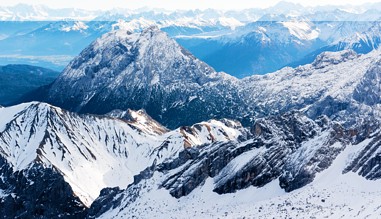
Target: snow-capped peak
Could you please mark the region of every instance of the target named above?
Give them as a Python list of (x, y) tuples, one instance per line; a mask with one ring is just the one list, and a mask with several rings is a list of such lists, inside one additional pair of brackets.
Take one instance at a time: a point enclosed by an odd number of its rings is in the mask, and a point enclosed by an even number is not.
[(184, 134), (180, 129), (169, 131), (146, 115), (144, 111), (129, 111), (130, 120), (126, 121), (103, 116), (83, 115), (78, 115), (44, 103), (33, 102), (0, 109), (0, 155), (10, 164), (14, 171), (23, 170), (37, 162), (41, 164), (46, 168), (53, 168), (60, 173), (85, 205), (89, 206), (99, 194), (100, 190), (106, 187), (119, 187), (124, 188), (133, 181), (133, 176), (143, 170), (154, 162), (161, 162), (168, 158), (175, 156), (185, 147), (192, 147), (203, 144), (218, 141), (227, 141), (236, 138), (245, 132), (243, 129), (229, 127), (223, 123), (214, 121), (202, 123), (201, 128), (191, 133)]
[[(221, 81), (235, 81), (223, 73), (217, 73), (209, 66), (192, 55), (156, 26), (151, 26), (138, 33), (134, 33), (124, 29), (118, 29), (104, 35), (95, 41), (70, 63), (49, 89), (45, 101), (71, 110), (94, 113), (101, 109), (103, 114), (116, 109), (126, 110), (131, 109), (137, 110), (143, 108), (156, 119), (160, 118), (156, 112), (164, 113), (171, 108), (190, 102), (189, 96), (199, 96), (195, 94), (203, 87), (210, 83)], [(99, 104), (112, 99), (116, 104)], [(116, 101), (120, 95), (124, 96), (123, 101)], [(201, 119), (191, 122), (193, 123), (205, 120)], [(99, 105), (90, 107), (91, 104)], [(180, 126), (177, 124), (170, 127)], [(163, 98), (162, 101), (156, 98)], [(154, 98), (155, 94), (159, 97)]]
[(80, 21), (76, 21), (72, 26), (63, 26), (61, 29), (61, 30), (66, 32), (75, 31), (81, 31), (85, 30), (89, 28), (85, 23)]

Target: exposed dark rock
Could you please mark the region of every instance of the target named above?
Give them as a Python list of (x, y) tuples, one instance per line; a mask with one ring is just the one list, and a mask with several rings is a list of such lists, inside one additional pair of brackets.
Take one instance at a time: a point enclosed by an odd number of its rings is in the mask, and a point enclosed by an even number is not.
[[(173, 169), (181, 167), (179, 171), (167, 178), (162, 185), (166, 188), (170, 190), (171, 195), (178, 198), (187, 195), (195, 188), (204, 182), (207, 177), (214, 177), (216, 182), (214, 191), (218, 193), (223, 193), (232, 192), (252, 185), (260, 187), (277, 178), (284, 172), (283, 168), (287, 158), (305, 142), (318, 135), (321, 129), (317, 124), (303, 115), (299, 112), (292, 112), (280, 116), (276, 116), (257, 120), (252, 129), (253, 139), (240, 143), (236, 142), (218, 143), (204, 146), (199, 148), (199, 157), (185, 157), (182, 154), (182, 160), (189, 162), (179, 162), (175, 160), (165, 166)], [(246, 153), (251, 154), (251, 159), (243, 162), (247, 162), (239, 169), (233, 169), (235, 165), (228, 165), (236, 158), (240, 156), (245, 156)], [(329, 166), (323, 165), (324, 161), (319, 160), (311, 162), (321, 162), (322, 169)]]
[(86, 217), (87, 218), (96, 218), (108, 210), (114, 208), (118, 207), (120, 205), (122, 198), (119, 194), (121, 190), (117, 187), (113, 188), (106, 188), (101, 190), (99, 197), (91, 206)]
[(69, 184), (65, 182), (63, 176), (51, 168), (45, 168), (41, 165), (37, 163), (31, 165), (28, 169), (20, 171), (13, 172), (12, 169), (3, 158), (0, 158), (0, 174), (1, 172), (0, 188), (4, 194), (0, 199), (0, 214), (2, 218), (73, 218), (84, 218), (87, 213), (87, 209), (79, 199), (73, 192)]

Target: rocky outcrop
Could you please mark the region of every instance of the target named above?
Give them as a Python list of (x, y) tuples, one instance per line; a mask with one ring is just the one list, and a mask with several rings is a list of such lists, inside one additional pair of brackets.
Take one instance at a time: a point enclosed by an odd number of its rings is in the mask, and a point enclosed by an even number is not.
[[(159, 165), (157, 171), (166, 172), (176, 168), (175, 173), (168, 175), (161, 185), (169, 190), (171, 195), (178, 198), (189, 194), (209, 177), (214, 178), (215, 184), (214, 191), (218, 193), (228, 193), (252, 186), (261, 187), (279, 177), (282, 187), (289, 191), (302, 187), (313, 180), (315, 174), (329, 167), (331, 163), (344, 148), (344, 141), (346, 137), (343, 129), (340, 125), (326, 121), (314, 122), (299, 112), (292, 112), (286, 114), (257, 120), (252, 129), (252, 136), (249, 140), (242, 142), (236, 142), (218, 143), (190, 149), (180, 153), (179, 157), (169, 162)], [(303, 169), (310, 171), (303, 173)]]
[(11, 167), (4, 159), (0, 157), (0, 171), (1, 173), (0, 188), (1, 193), (0, 198), (0, 213), (3, 218), (84, 218), (87, 214), (87, 208), (76, 195), (60, 173), (53, 169), (44, 167), (38, 162), (31, 164), (29, 168), (21, 171), (13, 172)]
[(349, 60), (352, 60), (358, 57), (359, 55), (355, 52), (352, 50), (343, 50), (345, 51), (335, 52), (324, 52), (317, 56), (312, 65), (313, 66), (318, 69), (323, 68), (329, 66), (336, 65), (342, 62), (345, 62)]
[[(363, 125), (363, 129), (361, 129), (367, 137), (364, 141), (358, 143), (356, 146), (358, 149), (354, 156), (352, 161), (347, 165), (343, 172), (346, 173), (350, 171), (355, 172), (364, 177), (371, 180), (381, 179), (381, 171), (380, 166), (381, 162), (380, 157), (381, 159), (381, 136), (379, 128), (379, 123), (373, 121)], [(358, 132), (358, 129), (353, 131)]]

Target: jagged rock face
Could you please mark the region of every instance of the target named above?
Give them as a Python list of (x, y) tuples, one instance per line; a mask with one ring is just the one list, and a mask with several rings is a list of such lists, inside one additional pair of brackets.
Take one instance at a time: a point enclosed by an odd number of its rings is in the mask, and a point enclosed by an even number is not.
[(289, 192), (302, 187), (313, 181), (316, 174), (328, 168), (336, 157), (345, 149), (346, 145), (350, 145), (350, 135), (338, 124), (335, 123), (330, 125), (331, 127), (323, 133), (323, 134), (305, 142), (302, 146), (295, 151), (286, 159), (282, 174), (279, 179), (280, 183), (280, 187), (285, 189), (285, 191)]
[(367, 55), (358, 56), (351, 51), (344, 51), (339, 53), (329, 53), (321, 54), (312, 65), (301, 66), (295, 69), (285, 68), (277, 72), (263, 76), (253, 76), (242, 80), (246, 98), (251, 100), (253, 105), (257, 108), (256, 112), (257, 116), (283, 113), (293, 109), (303, 109), (309, 117), (315, 119), (322, 115), (326, 115), (333, 119), (340, 121), (344, 121), (349, 114), (357, 115), (363, 113), (366, 107), (359, 107), (360, 103), (353, 99), (353, 94), (356, 87), (368, 70), (373, 67), (374, 63), (379, 60), (379, 52), (375, 51)]
[[(252, 135), (249, 140), (241, 142), (234, 141), (223, 143), (216, 143), (195, 148), (188, 148), (181, 152), (178, 157), (157, 165), (150, 166), (135, 177), (135, 182), (125, 190), (105, 189), (89, 211), (89, 218), (123, 217), (127, 216), (127, 212), (139, 210), (141, 205), (147, 201), (151, 202), (159, 201), (153, 196), (159, 194), (163, 195), (163, 188), (172, 196), (182, 202), (195, 199), (193, 192), (198, 189), (197, 196), (210, 190), (220, 194), (235, 192), (252, 186), (259, 187), (266, 186), (271, 182), (279, 179), (279, 186), (288, 192), (301, 188), (314, 181), (316, 175), (329, 168), (342, 153), (346, 154), (351, 161), (348, 166), (343, 165), (338, 171), (348, 172), (353, 171), (369, 179), (379, 179), (379, 131), (376, 123), (369, 123), (364, 121), (363, 125), (356, 130), (347, 130), (338, 123), (330, 121), (328, 117), (324, 116), (314, 121), (308, 118), (299, 112), (292, 112), (279, 116), (274, 116), (257, 120), (252, 128)], [(348, 154), (348, 150), (358, 152), (354, 154)], [(211, 194), (207, 192), (206, 196), (210, 200)], [(214, 181), (211, 186), (208, 179)], [(152, 207), (153, 212), (159, 210)], [(205, 188), (204, 184), (208, 184)]]
[[(236, 141), (224, 143), (217, 143), (200, 147), (187, 149), (179, 154), (178, 158), (159, 164), (155, 170), (163, 173), (172, 172), (163, 179), (161, 186), (169, 190), (171, 195), (178, 198), (189, 194), (209, 177), (214, 178), (215, 184), (214, 191), (221, 194), (235, 191), (252, 186), (263, 186), (282, 175), (292, 176), (292, 180), (299, 182), (287, 184), (291, 179), (285, 177), (281, 182), (289, 191), (299, 188), (312, 181), (315, 174), (328, 167), (332, 161), (344, 147), (335, 145), (339, 140), (344, 139), (343, 130), (335, 125), (327, 124), (321, 127), (316, 123), (298, 112), (293, 112), (281, 116), (258, 120), (253, 127), (251, 139), (240, 143)], [(302, 168), (310, 169), (307, 181), (301, 182), (307, 174), (299, 175)], [(335, 149), (328, 156), (323, 156), (325, 152), (331, 150), (330, 146)], [(309, 157), (305, 157), (305, 150), (310, 150)], [(323, 143), (315, 143), (323, 140)]]
[[(316, 173), (329, 167), (332, 162), (344, 147), (345, 144), (333, 145), (346, 137), (337, 133), (343, 131), (332, 124), (325, 124), (314, 122), (298, 112), (286, 114), (282, 116), (273, 117), (258, 120), (253, 127), (253, 131), (255, 136), (251, 143), (245, 146), (256, 145), (250, 150), (241, 154), (228, 164), (215, 179), (216, 185), (214, 191), (219, 193), (234, 192), (240, 189), (246, 188), (251, 185), (259, 187), (263, 186), (280, 176), (280, 186), (287, 191), (291, 191), (312, 182)], [(332, 149), (330, 147), (338, 149), (326, 155), (324, 151)], [(288, 184), (291, 177), (294, 181)], [(322, 139), (327, 142), (321, 143)], [(302, 169), (306, 170), (303, 175)], [(287, 179), (283, 176), (290, 176)]]
[[(139, 202), (141, 194), (157, 191), (158, 187), (175, 198), (190, 197), (195, 190), (211, 180), (213, 185), (208, 188), (216, 194), (234, 193), (253, 186), (258, 187), (266, 186), (275, 180), (279, 180), (279, 186), (286, 191), (292, 191), (311, 183), (319, 173), (327, 169), (341, 153), (349, 147), (358, 147), (357, 154), (352, 155), (353, 159), (343, 172), (354, 171), (369, 179), (378, 179), (380, 175), (378, 169), (378, 151), (379, 132), (376, 119), (371, 123), (365, 120), (360, 128), (348, 130), (324, 116), (312, 121), (299, 110), (280, 115), (257, 119), (249, 132), (237, 121), (225, 120), (213, 120), (179, 128), (159, 134), (153, 131), (145, 131), (158, 123), (152, 120), (142, 111), (129, 111), (128, 121), (115, 118), (86, 115), (80, 116), (46, 104), (38, 103), (30, 103), (2, 109), (0, 113), (5, 116), (0, 121), (1, 157), (9, 163), (0, 172), (19, 177), (21, 172), (27, 178), (32, 175), (43, 181), (36, 185), (47, 183), (75, 208), (73, 215), (85, 215), (87, 205), (83, 191), (77, 190), (81, 185), (73, 182), (77, 180), (90, 187), (92, 183), (80, 177), (90, 177), (76, 168), (79, 161), (83, 165), (87, 162), (104, 164), (110, 162), (114, 165), (109, 169), (103, 166), (95, 166), (91, 173), (98, 173), (105, 177), (116, 177), (101, 172), (114, 170), (118, 161), (128, 165), (115, 171), (123, 173), (123, 177), (131, 177), (131, 185), (125, 190), (121, 191), (117, 188), (105, 189), (100, 192), (101, 196), (92, 204), (88, 214), (89, 218), (100, 217), (114, 208), (128, 211), (129, 206)], [(26, 211), (36, 202), (20, 192)], [(29, 181), (21, 180), (20, 188), (26, 187), (34, 190), (24, 192), (39, 194), (40, 188), (28, 187)], [(60, 215), (62, 205), (52, 201), (54, 212)], [(10, 189), (11, 183), (5, 182), (0, 189), (5, 191)], [(17, 206), (10, 197), (4, 202), (8, 206)], [(43, 200), (54, 198), (42, 192)], [(138, 167), (130, 166), (138, 160), (142, 165)], [(121, 150), (111, 150), (117, 143)], [(82, 137), (93, 142), (81, 142)], [(79, 149), (82, 153), (75, 152), (75, 148)], [(106, 186), (98, 184), (99, 189)], [(45, 180), (46, 176), (54, 181)]]
[[(213, 182), (213, 186), (207, 188), (218, 194), (233, 193), (251, 186), (262, 187), (279, 178), (279, 186), (288, 192), (302, 187), (312, 182), (317, 174), (329, 168), (338, 155), (347, 147), (352, 147), (351, 142), (354, 138), (354, 131), (346, 129), (339, 124), (331, 121), (326, 117), (321, 117), (315, 121), (308, 118), (300, 112), (295, 111), (279, 116), (273, 116), (256, 120), (251, 130), (251, 135), (247, 140), (208, 144), (200, 147), (186, 148), (177, 157), (149, 167), (136, 176), (134, 183), (124, 190), (115, 193), (115, 189), (105, 190), (90, 210), (89, 219), (105, 214), (115, 208), (127, 210), (131, 204), (137, 208), (141, 195), (158, 190), (166, 189), (171, 196), (182, 200), (192, 196), (192, 192), (197, 188), (202, 187), (210, 177)], [(115, 202), (108, 203), (112, 197), (117, 197)], [(159, 185), (158, 189), (147, 185)], [(109, 209), (99, 207), (107, 205)]]
[(87, 214), (87, 208), (73, 192), (69, 184), (64, 179), (62, 175), (54, 169), (46, 168), (37, 162), (33, 163), (25, 170), (14, 172), (6, 160), (0, 157), (0, 171), (1, 175), (0, 188), (1, 193), (0, 200), (0, 213), (3, 218), (78, 218), (84, 218)]
[[(379, 123), (376, 121), (372, 121), (364, 125), (361, 130), (367, 132), (367, 138), (363, 141), (357, 145), (358, 149), (356, 153), (354, 154), (353, 159), (345, 168), (344, 173), (352, 171), (357, 173), (362, 176), (368, 179), (372, 180), (381, 179), (380, 159), (381, 155), (380, 146), (381, 135), (380, 137)], [(358, 131), (357, 129), (353, 131)]]

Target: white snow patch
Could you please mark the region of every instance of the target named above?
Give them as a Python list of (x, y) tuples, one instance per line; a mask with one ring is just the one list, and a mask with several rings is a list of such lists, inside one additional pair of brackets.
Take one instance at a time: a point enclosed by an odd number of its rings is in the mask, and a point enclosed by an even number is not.
[(319, 37), (319, 33), (318, 30), (314, 29), (313, 30), (311, 26), (309, 23), (302, 21), (288, 21), (286, 22), (279, 22), (281, 23), (287, 28), (288, 28), (291, 34), (302, 40), (311, 40), (315, 39)]

